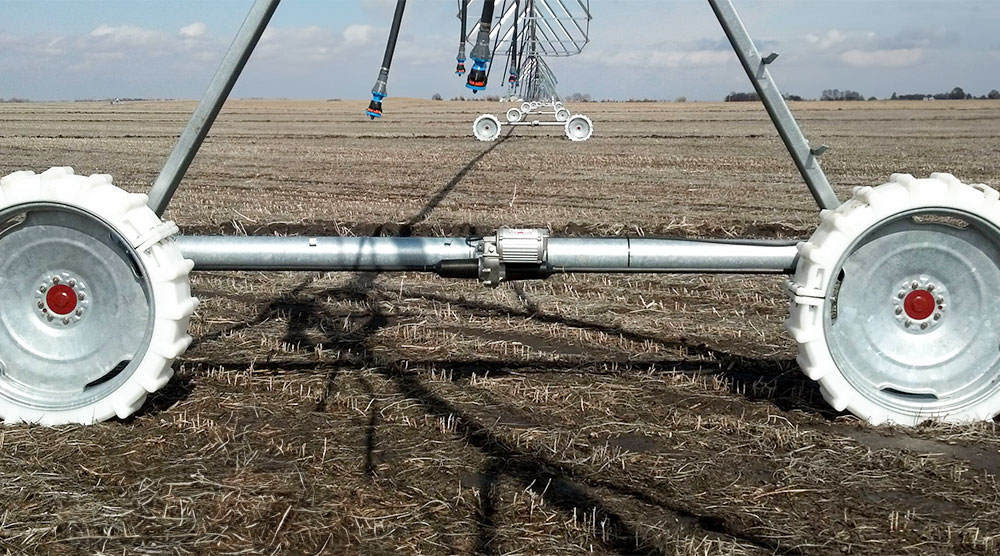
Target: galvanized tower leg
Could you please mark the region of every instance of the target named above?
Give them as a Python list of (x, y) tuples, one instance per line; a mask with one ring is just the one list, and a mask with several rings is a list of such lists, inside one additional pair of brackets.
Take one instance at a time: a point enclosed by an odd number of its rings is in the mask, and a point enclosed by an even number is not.
[(255, 0), (248, 14), (189, 122), (153, 185), (147, 204), (158, 216), (162, 215), (208, 132), (278, 5), (281, 0)]
[(765, 57), (761, 57), (739, 16), (731, 0), (708, 0), (753, 85), (800, 173), (821, 209), (834, 209), (840, 204), (818, 161), (818, 155), (826, 150), (821, 147), (815, 149), (811, 148), (796, 122), (779, 90), (766, 67), (777, 58), (777, 53), (772, 53)]

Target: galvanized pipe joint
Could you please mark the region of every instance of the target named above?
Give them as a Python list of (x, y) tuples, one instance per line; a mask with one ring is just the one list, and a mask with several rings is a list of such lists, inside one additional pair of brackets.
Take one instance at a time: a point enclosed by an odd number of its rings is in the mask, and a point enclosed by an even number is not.
[(310, 270), (333, 271), (415, 271), (432, 272), (451, 277), (478, 278), (491, 287), (510, 279), (543, 278), (555, 273), (786, 273), (794, 272), (797, 255), (795, 243), (786, 241), (739, 241), (639, 238), (549, 238), (547, 231), (534, 229), (501, 229), (496, 234), (484, 237), (417, 238), (355, 237), (277, 237), (177, 236), (176, 241), (185, 257), (194, 261), (196, 270)]

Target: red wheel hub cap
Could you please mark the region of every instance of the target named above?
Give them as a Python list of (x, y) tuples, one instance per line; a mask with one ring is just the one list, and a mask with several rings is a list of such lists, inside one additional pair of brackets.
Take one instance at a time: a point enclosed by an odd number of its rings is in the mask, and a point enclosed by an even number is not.
[(936, 306), (936, 302), (932, 293), (926, 290), (913, 290), (907, 295), (904, 301), (904, 309), (908, 317), (917, 320), (922, 320), (931, 316), (934, 312)]
[(60, 315), (65, 315), (74, 311), (77, 306), (77, 296), (75, 291), (71, 287), (60, 284), (51, 287), (46, 294), (46, 302), (50, 310)]

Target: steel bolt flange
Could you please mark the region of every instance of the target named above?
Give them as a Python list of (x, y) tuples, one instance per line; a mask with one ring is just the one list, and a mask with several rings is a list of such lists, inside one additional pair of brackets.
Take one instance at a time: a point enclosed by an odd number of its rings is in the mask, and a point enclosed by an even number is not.
[(86, 316), (90, 303), (90, 295), (84, 282), (77, 277), (67, 272), (56, 272), (47, 274), (41, 279), (34, 293), (34, 306), (36, 315), (45, 322), (54, 327), (60, 328), (73, 326)]
[(938, 281), (934, 281), (925, 275), (909, 278), (901, 282), (893, 295), (893, 305), (897, 323), (908, 332), (917, 334), (930, 332), (940, 325), (945, 318), (948, 309), (946, 288)]

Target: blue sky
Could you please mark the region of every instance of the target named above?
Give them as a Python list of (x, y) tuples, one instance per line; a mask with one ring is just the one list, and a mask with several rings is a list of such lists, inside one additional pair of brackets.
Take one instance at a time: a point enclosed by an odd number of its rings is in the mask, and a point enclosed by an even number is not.
[[(734, 0), (761, 50), (776, 50), (782, 55), (771, 69), (783, 91), (814, 98), (827, 88), (851, 89), (881, 97), (897, 92), (941, 92), (959, 86), (976, 96), (1000, 87), (1000, 1), (990, 0)], [(199, 98), (251, 3), (247, 0), (72, 1), (0, 0), (0, 97), (55, 99), (124, 97)], [(705, 0), (592, 0), (591, 42), (580, 56), (550, 61), (564, 95), (582, 91), (598, 98), (722, 99), (729, 91), (751, 90)], [(284, 0), (234, 92), (236, 97), (365, 98), (376, 77), (395, 0)], [(389, 83), (389, 96), (469, 95), (453, 72), (458, 39), (457, 0), (409, 0)]]

